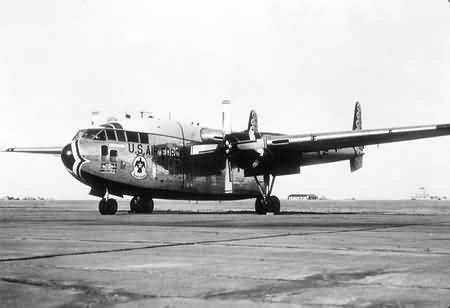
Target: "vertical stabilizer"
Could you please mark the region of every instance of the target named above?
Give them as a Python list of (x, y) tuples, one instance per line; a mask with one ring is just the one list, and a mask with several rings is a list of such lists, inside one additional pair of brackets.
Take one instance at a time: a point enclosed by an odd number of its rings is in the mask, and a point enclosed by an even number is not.
[(251, 109), (249, 117), (247, 130), (249, 135), (250, 140), (254, 140), (257, 138), (259, 138), (258, 125), (258, 121), (256, 111), (252, 110)]
[(355, 105), (354, 112), (353, 125), (352, 129), (355, 130), (361, 130), (362, 128), (362, 121), (361, 106), (359, 102), (356, 102)]
[[(357, 170), (362, 168), (363, 166), (363, 159), (364, 151), (363, 153), (364, 147), (362, 146), (358, 146), (360, 147), (355, 147), (355, 157), (351, 159), (350, 160), (350, 168), (351, 172), (357, 171)], [(356, 102), (355, 104), (353, 122), (352, 130), (361, 130), (362, 128), (362, 117), (361, 106), (359, 102)]]

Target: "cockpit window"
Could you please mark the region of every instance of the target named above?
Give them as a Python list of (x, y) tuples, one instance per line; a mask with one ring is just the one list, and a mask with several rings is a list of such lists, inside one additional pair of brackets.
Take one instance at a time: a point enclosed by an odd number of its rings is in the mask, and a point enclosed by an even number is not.
[(105, 141), (106, 139), (106, 135), (104, 130), (101, 131), (101, 132), (96, 135), (94, 139), (96, 140), (100, 140)]
[(125, 132), (122, 130), (116, 130), (116, 133), (119, 141), (121, 141), (125, 142), (126, 140), (125, 136)]
[(138, 134), (137, 132), (128, 131), (126, 132), (128, 141), (129, 142), (139, 143)]
[(140, 139), (140, 143), (146, 144), (150, 143), (149, 142), (148, 134), (144, 133), (139, 133)]
[(114, 130), (108, 129), (106, 129), (106, 132), (108, 140), (112, 141), (116, 141), (116, 136)]
[(101, 129), (84, 129), (86, 130), (81, 130), (75, 135), (74, 140), (76, 139), (83, 138), (92, 139), (96, 139), (97, 135), (103, 130)]

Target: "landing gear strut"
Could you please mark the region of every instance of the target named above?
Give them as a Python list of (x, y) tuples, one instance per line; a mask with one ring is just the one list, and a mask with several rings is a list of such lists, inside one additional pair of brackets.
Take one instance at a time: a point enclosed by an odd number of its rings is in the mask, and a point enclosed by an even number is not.
[(100, 214), (105, 215), (113, 215), (117, 212), (118, 206), (118, 205), (116, 200), (111, 198), (102, 198), (100, 201), (98, 206)]
[(130, 204), (130, 213), (152, 213), (154, 208), (154, 204), (153, 199), (149, 197), (135, 196), (131, 199)]
[(259, 181), (256, 176), (254, 177), (260, 191), (261, 195), (256, 199), (255, 204), (255, 210), (257, 214), (265, 214), (268, 212), (272, 212), (276, 215), (280, 214), (280, 202), (278, 197), (271, 195), (275, 180), (275, 176), (272, 176), (272, 180), (270, 177), (270, 174), (264, 174), (264, 185)]

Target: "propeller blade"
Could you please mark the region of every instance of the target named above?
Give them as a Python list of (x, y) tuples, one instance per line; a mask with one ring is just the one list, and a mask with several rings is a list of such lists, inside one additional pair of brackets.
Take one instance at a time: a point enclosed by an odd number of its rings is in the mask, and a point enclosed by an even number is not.
[(229, 159), (227, 158), (226, 157), (225, 166), (225, 193), (232, 193), (232, 180), (231, 167), (231, 163)]
[(91, 126), (95, 126), (99, 125), (100, 121), (100, 111), (92, 111), (91, 114)]
[(225, 140), (226, 135), (231, 134), (232, 130), (231, 111), (231, 102), (228, 100), (224, 100), (222, 103), (223, 108), (222, 117), (222, 130), (224, 135), (225, 155), (226, 159), (225, 160), (225, 176), (224, 180), (225, 184), (225, 193), (232, 193), (232, 185), (231, 162), (229, 158), (231, 147), (230, 141)]
[(232, 131), (231, 112), (231, 102), (228, 100), (224, 100), (222, 103), (223, 108), (222, 119), (222, 129), (225, 135), (230, 134)]

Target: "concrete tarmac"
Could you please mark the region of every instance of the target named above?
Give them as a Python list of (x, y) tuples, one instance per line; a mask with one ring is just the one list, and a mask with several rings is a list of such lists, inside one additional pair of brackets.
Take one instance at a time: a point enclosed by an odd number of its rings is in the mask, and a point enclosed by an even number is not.
[(0, 307), (295, 307), (450, 307), (450, 201), (423, 202), (401, 201), (283, 202), (282, 215), (259, 216), (252, 213), (253, 201), (239, 202), (207, 203), (171, 202), (156, 200), (156, 211), (152, 214), (131, 215), (127, 213), (127, 203), (122, 203), (116, 216), (102, 216), (97, 213), (97, 201), (57, 202), (0, 201)]

